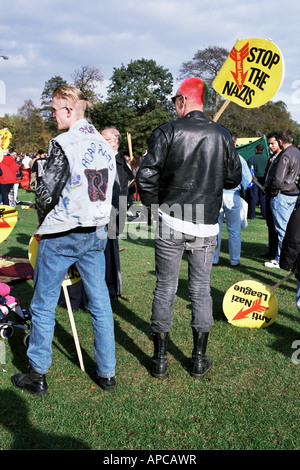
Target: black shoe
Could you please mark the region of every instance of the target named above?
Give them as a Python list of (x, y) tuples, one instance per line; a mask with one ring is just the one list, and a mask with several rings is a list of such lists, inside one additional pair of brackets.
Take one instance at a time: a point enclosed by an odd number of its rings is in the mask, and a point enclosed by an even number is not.
[(167, 366), (168, 362), (167, 357), (167, 351), (168, 332), (164, 332), (152, 332), (154, 348), (154, 354), (152, 358), (151, 371), (151, 375), (156, 378), (161, 379), (165, 379), (167, 376)]
[(98, 376), (96, 378), (96, 383), (104, 390), (109, 391), (114, 390), (116, 386), (115, 377), (105, 378)]
[(211, 359), (206, 355), (206, 351), (209, 332), (200, 332), (193, 330), (193, 336), (194, 348), (192, 352), (192, 369), (190, 373), (192, 377), (196, 378), (200, 378), (204, 376), (212, 367), (213, 363)]
[(205, 356), (197, 355), (192, 361), (193, 365), (192, 369), (190, 373), (192, 377), (196, 378), (200, 378), (204, 376), (212, 367), (213, 363), (211, 359), (207, 356)]
[(47, 385), (46, 378), (45, 374), (40, 374), (32, 369), (31, 368), (29, 374), (18, 374), (14, 375), (11, 379), (14, 386), (22, 389), (34, 394), (39, 395), (43, 395), (47, 394)]

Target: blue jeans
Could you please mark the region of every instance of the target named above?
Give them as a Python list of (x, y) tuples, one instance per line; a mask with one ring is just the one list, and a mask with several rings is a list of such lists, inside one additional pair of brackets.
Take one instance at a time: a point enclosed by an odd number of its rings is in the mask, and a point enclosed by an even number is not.
[(157, 332), (161, 331), (168, 332), (172, 325), (172, 308), (178, 286), (178, 278), (183, 254), (185, 249), (188, 262), (188, 286), (192, 309), (192, 315), (190, 326), (197, 331), (208, 332), (213, 324), (212, 301), (210, 290), (210, 276), (213, 258), (217, 240), (216, 236), (205, 238), (199, 238), (183, 234), (167, 227), (164, 223), (159, 222), (159, 234), (157, 231), (155, 241), (156, 285), (152, 307), (151, 325), (152, 331)]
[(298, 279), (297, 281), (297, 287), (296, 300), (296, 304), (299, 314), (300, 312), (300, 282)]
[(219, 262), (219, 257), (221, 246), (221, 236), (224, 217), (226, 217), (226, 223), (228, 234), (230, 264), (235, 265), (239, 264), (241, 251), (241, 227), (240, 204), (240, 196), (239, 191), (229, 191), (224, 190), (223, 193), (222, 205), (220, 210), (218, 222), (219, 224), (218, 245), (215, 252), (213, 263), (216, 264)]
[(292, 212), (295, 206), (298, 196), (288, 196), (280, 193), (275, 197), (271, 198), (270, 204), (273, 216), (274, 223), (275, 229), (278, 235), (278, 245), (277, 252), (275, 258), (276, 261), (279, 262), (281, 249), (283, 240), (288, 222), (290, 218)]
[(27, 352), (30, 364), (34, 370), (42, 374), (46, 373), (51, 365), (52, 345), (55, 323), (55, 311), (60, 293), (61, 286), (70, 266), (75, 264), (82, 279), (89, 302), (88, 307), (91, 313), (94, 335), (94, 352), (96, 363), (96, 371), (100, 377), (111, 377), (115, 375), (115, 346), (113, 318), (109, 295), (105, 280), (105, 262), (104, 251), (106, 243), (106, 228), (102, 228), (97, 231), (93, 228), (87, 228), (54, 235), (43, 235), (40, 241), (37, 256), (34, 272), (34, 293), (30, 307), (32, 318), (29, 347)]

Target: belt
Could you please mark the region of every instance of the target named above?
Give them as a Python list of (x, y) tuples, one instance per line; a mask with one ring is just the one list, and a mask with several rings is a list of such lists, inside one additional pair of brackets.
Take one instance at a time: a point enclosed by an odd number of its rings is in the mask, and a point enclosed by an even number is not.
[(294, 197), (299, 195), (299, 192), (294, 193), (282, 191), (280, 191), (278, 192), (284, 195), (290, 196), (294, 196)]

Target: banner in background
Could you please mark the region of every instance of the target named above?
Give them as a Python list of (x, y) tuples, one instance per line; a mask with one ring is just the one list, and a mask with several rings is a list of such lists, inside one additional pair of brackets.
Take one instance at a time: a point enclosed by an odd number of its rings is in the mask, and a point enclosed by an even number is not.
[(243, 145), (237, 146), (236, 148), (238, 153), (247, 161), (253, 156), (255, 155), (255, 149), (257, 145), (262, 144), (264, 147), (264, 154), (269, 157), (269, 151), (266, 136), (262, 136), (262, 137), (256, 140)]

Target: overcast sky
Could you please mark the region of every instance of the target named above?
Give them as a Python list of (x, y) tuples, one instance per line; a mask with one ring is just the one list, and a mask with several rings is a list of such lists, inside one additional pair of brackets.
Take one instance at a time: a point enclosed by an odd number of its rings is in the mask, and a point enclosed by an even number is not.
[(0, 115), (16, 113), (26, 100), (32, 100), (35, 106), (39, 107), (41, 103), (41, 94), (47, 80), (58, 75), (70, 83), (73, 72), (84, 64), (99, 68), (105, 79), (103, 93), (113, 73), (113, 69), (142, 58), (155, 60), (157, 64), (169, 70), (174, 76), (174, 91), (178, 85), (177, 78), (182, 63), (192, 59), (196, 52), (210, 46), (223, 47), (230, 51), (238, 39), (256, 38), (271, 39), (280, 49), (285, 61), (285, 78), (281, 87), (272, 100), (285, 102), (293, 118), (300, 124), (300, 60), (299, 47), (300, 25), (300, 4), (298, 0), (283, 1), (233, 0), (222, 1), (216, 0), (97, 0), (28, 0), (1, 0), (1, 54), (8, 56), (8, 60), (0, 59)]

